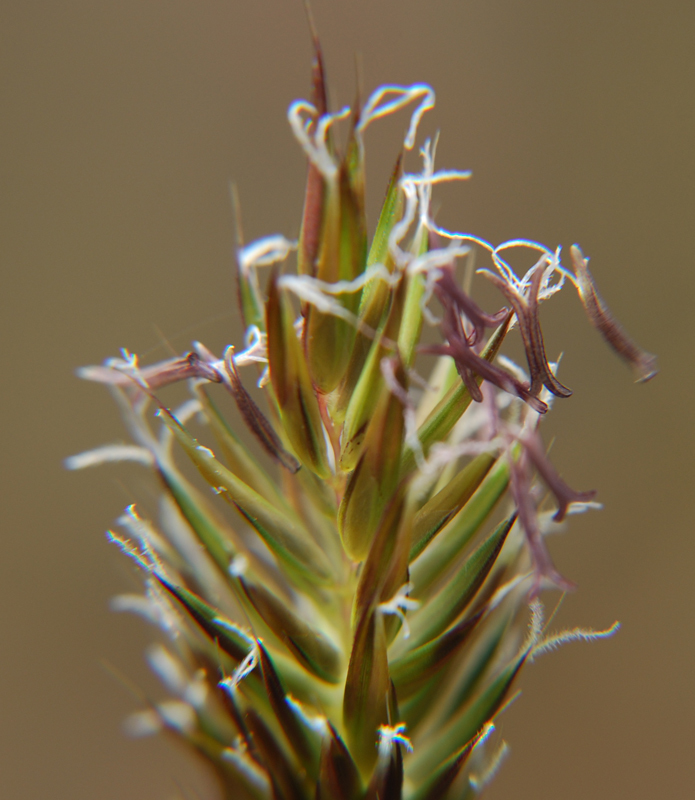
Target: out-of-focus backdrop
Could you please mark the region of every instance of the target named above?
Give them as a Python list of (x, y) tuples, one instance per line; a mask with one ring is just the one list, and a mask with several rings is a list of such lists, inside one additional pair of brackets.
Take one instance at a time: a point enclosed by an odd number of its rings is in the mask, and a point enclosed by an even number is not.
[[(109, 612), (109, 597), (137, 586), (132, 569), (106, 541), (103, 532), (140, 490), (142, 474), (135, 466), (68, 474), (60, 464), (65, 456), (124, 436), (107, 391), (74, 378), (74, 370), (128, 348), (153, 361), (200, 338), (215, 350), (240, 339), (233, 274), (229, 180), (238, 184), (247, 239), (275, 232), (297, 235), (306, 164), (284, 118), (288, 103), (309, 93), (310, 38), (300, 0), (168, 0), (24, 0), (4, 3), (0, 16), (0, 301), (2, 305), (2, 555), (0, 559), (0, 796), (9, 800), (210, 797), (210, 785), (200, 767), (164, 738), (133, 741), (122, 734), (122, 719), (139, 705), (117, 673), (161, 697), (142, 660), (151, 632), (141, 620)], [(612, 641), (572, 645), (527, 667), (519, 684), (524, 694), (498, 721), (513, 751), (487, 797), (543, 800), (684, 797), (692, 790), (694, 728), (693, 307), (695, 5), (679, 0), (583, 0), (574, 4), (548, 0), (312, 0), (326, 57), (333, 106), (353, 101), (356, 53), (367, 93), (381, 83), (429, 82), (437, 91), (437, 108), (427, 116), (422, 135), (441, 130), (438, 165), (473, 170), (472, 182), (436, 191), (439, 221), (495, 241), (526, 236), (553, 246), (582, 243), (604, 297), (635, 338), (660, 357), (661, 375), (640, 387), (591, 330), (570, 291), (542, 308), (548, 351), (565, 353), (560, 376), (576, 393), (558, 404), (543, 429), (557, 466), (576, 489), (597, 488), (606, 510), (571, 520), (568, 532), (551, 543), (556, 564), (580, 589), (565, 600), (556, 624), (606, 627), (619, 618), (623, 628)], [(404, 131), (403, 114), (371, 128), (367, 140), (372, 220)]]

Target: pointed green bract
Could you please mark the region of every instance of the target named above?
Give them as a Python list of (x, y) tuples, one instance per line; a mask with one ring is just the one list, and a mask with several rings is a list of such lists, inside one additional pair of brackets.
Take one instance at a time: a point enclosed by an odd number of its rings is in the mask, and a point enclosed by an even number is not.
[(490, 514), (508, 487), (509, 481), (509, 467), (505, 457), (501, 457), (489, 471), (474, 493), (461, 509), (435, 537), (413, 562), (411, 566), (411, 578), (420, 593), (425, 593), (462, 551)]
[(462, 470), (418, 511), (413, 524), (413, 541), (409, 559), (414, 560), (448, 521), (465, 505), (480, 485), (494, 462), (492, 454), (484, 453), (477, 457)]
[(389, 723), (389, 713), (390, 682), (387, 655), (387, 648), (383, 620), (375, 607), (369, 607), (358, 621), (346, 679), (343, 706), (343, 721), (353, 757), (363, 774), (371, 772), (377, 757), (378, 728)]
[(265, 499), (274, 504), (283, 504), (285, 500), (275, 484), (270, 478), (222, 415), (207, 391), (198, 386), (197, 393), (205, 410), (208, 423), (230, 470)]
[(454, 573), (446, 585), (414, 616), (413, 626), (412, 647), (432, 640), (450, 625), (473, 598), (494, 566), (496, 559), (516, 518), (516, 514), (499, 524), (495, 530), (464, 562)]
[(227, 573), (229, 565), (236, 554), (231, 538), (225, 535), (222, 528), (210, 513), (199, 495), (177, 471), (161, 462), (159, 468), (160, 474), (170, 494), (173, 498), (179, 510), (198, 538), (203, 547), (223, 574)]
[(512, 623), (515, 610), (512, 603), (510, 606), (488, 616), (486, 625), (478, 629), (476, 637), (459, 668), (447, 686), (446, 695), (447, 702), (441, 707), (440, 712), (428, 726), (431, 730), (438, 730), (460, 715), (467, 702), (481, 694), (501, 648), (513, 628)]
[[(376, 264), (384, 264), (390, 259), (389, 240), (393, 229), (402, 217), (403, 205), (403, 197), (399, 184), (403, 173), (402, 166), (402, 154), (400, 154), (395, 163), (372, 241), (367, 260), (367, 267)], [(365, 292), (362, 303), (366, 305), (370, 301), (371, 292)], [(373, 291), (377, 290), (378, 284), (372, 282)]]
[[(344, 377), (338, 391), (333, 413), (337, 422), (342, 423), (356, 386), (362, 375), (364, 363), (372, 348), (375, 334), (389, 305), (390, 297), (389, 287), (381, 277), (376, 276), (367, 283), (361, 294), (358, 312), (360, 326), (356, 332), (351, 354)], [(382, 265), (388, 272), (392, 272), (394, 266), (388, 250), (388, 239), (395, 224), (399, 221), (403, 205), (398, 183), (402, 173), (400, 156), (393, 171), (379, 220), (366, 263), (366, 268)]]
[(433, 774), (426, 779), (410, 798), (410, 800), (441, 800), (458, 776), (475, 747), (479, 737), (475, 737), (468, 742), (451, 756), (435, 770)]
[(369, 551), (360, 572), (353, 609), (353, 620), (359, 619), (372, 607), (391, 598), (405, 582), (407, 575), (407, 560), (411, 530), (411, 516), (406, 512), (404, 487), (400, 487), (387, 506), (381, 518)]
[(241, 251), (237, 250), (237, 284), (240, 309), (246, 327), (255, 326), (263, 331), (265, 324), (262, 301), (258, 294), (257, 277), (254, 266), (248, 267), (243, 264), (240, 257)]
[(330, 565), (322, 551), (292, 521), (287, 515), (279, 512), (265, 500), (223, 466), (209, 449), (198, 444), (172, 416), (164, 414), (163, 419), (210, 486), (232, 503), (278, 557), (291, 569), (307, 579), (310, 575), (317, 583), (329, 583), (333, 577)]
[[(403, 437), (403, 420), (402, 405), (396, 396), (389, 392), (382, 395), (367, 430), (362, 454), (347, 484), (338, 514), (338, 524), (343, 544), (348, 555), (356, 561), (362, 560), (368, 551), (378, 522), (397, 485)], [(405, 374), (400, 364), (395, 376), (402, 387), (405, 382)]]
[(293, 612), (291, 608), (261, 585), (254, 585), (240, 577), (244, 591), (256, 610), (274, 633), (288, 648), (302, 665), (306, 669), (321, 680), (331, 683), (338, 683), (341, 676), (340, 654), (328, 639)]
[(306, 789), (300, 772), (278, 743), (272, 732), (252, 707), (246, 713), (246, 719), (256, 747), (259, 761), (269, 776), (275, 796), (288, 800), (309, 800), (309, 795)]
[(172, 583), (164, 577), (157, 577), (162, 586), (184, 606), (190, 615), (219, 646), (228, 655), (236, 662), (240, 662), (247, 656), (251, 646), (248, 635), (242, 631), (239, 626), (227, 618), (219, 611), (185, 588)]
[[(346, 167), (342, 165), (337, 178), (337, 185), (329, 187), (316, 272), (317, 279), (326, 283), (351, 282), (364, 271), (366, 247), (366, 223), (364, 219), (364, 199), (357, 196)], [(347, 319), (309, 307), (306, 313), (306, 345), (309, 368), (314, 383), (321, 393), (327, 393), (333, 390), (343, 376), (349, 360), (355, 335), (355, 325)], [(361, 291), (345, 292), (338, 297), (342, 306), (350, 314), (355, 315), (359, 307)]]
[(407, 698), (424, 685), (431, 683), (433, 677), (450, 663), (461, 647), (465, 644), (481, 618), (483, 612), (479, 612), (466, 618), (436, 638), (418, 647), (413, 647), (405, 654), (389, 663), (390, 674), (400, 698)]
[(359, 772), (348, 749), (333, 727), (329, 725), (329, 731), (324, 741), (319, 772), (316, 800), (361, 800), (362, 793)]
[(374, 415), (379, 402), (383, 402), (388, 393), (382, 370), (383, 358), (392, 357), (394, 353), (393, 342), (397, 337), (401, 319), (406, 283), (402, 279), (394, 291), (386, 321), (374, 339), (353, 392), (343, 421), (341, 441), (340, 466), (347, 473), (355, 468), (361, 454), (370, 421)]
[(330, 473), (327, 460), (320, 410), (310, 377), (303, 350), (294, 330), (291, 305), (288, 298), (279, 289), (276, 281), (272, 279), (266, 308), (268, 347), (268, 358), (273, 389), (277, 400), (285, 433), (292, 447), (302, 463), (322, 478), (327, 478)]
[(363, 800), (400, 800), (402, 795), (404, 775), (403, 764), (403, 758), (400, 745), (396, 742), (389, 743), (387, 750), (380, 742), (379, 749), (379, 757), (369, 785)]
[(492, 719), (504, 702), (513, 682), (528, 655), (524, 653), (506, 666), (464, 710), (429, 743), (429, 747), (423, 753), (422, 757), (414, 759), (412, 772), (416, 779), (428, 775), (442, 763), (447, 761), (453, 753), (472, 739), (483, 727), (485, 723)]
[[(315, 264), (320, 242), (320, 235), (324, 212), (325, 192), (324, 179), (319, 169), (310, 161), (308, 165), (304, 205), (298, 251), (298, 273), (313, 276), (315, 272)], [(328, 103), (325, 68), (323, 55), (317, 35), (313, 30), (314, 56), (312, 66), (312, 85), (311, 100), (318, 116), (325, 115), (328, 110)]]
[(261, 643), (259, 649), (259, 655), (261, 674), (271, 706), (290, 746), (294, 752), (299, 762), (316, 769), (318, 765), (319, 753), (316, 742), (304, 729), (290, 706), (286, 701), (287, 693), (269, 655)]
[[(416, 352), (416, 347), (420, 342), (423, 323), (423, 302), (426, 290), (426, 284), (425, 277), (417, 272), (408, 276), (407, 288), (404, 300), (401, 324), (398, 333), (398, 350), (403, 361), (407, 368), (412, 366)], [(424, 228), (420, 227), (415, 235), (411, 251), (414, 256), (423, 256), (428, 250), (428, 239), (427, 232)]]

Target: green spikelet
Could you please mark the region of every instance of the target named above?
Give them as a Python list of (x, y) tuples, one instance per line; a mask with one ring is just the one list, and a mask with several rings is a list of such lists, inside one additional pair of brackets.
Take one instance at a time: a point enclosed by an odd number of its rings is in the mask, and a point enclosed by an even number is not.
[[(309, 161), (308, 180), (298, 244), (276, 236), (238, 249), (239, 295), (247, 346), (215, 356), (200, 344), (180, 358), (142, 367), (130, 353), (80, 374), (110, 385), (135, 444), (107, 446), (69, 459), (72, 469), (113, 460), (132, 459), (155, 471), (163, 494), (159, 509), (127, 510), (112, 538), (143, 574), (147, 593), (134, 607), (168, 633), (169, 650), (159, 649), (152, 663), (175, 698), (151, 703), (131, 720), (137, 732), (170, 730), (211, 764), (225, 798), (243, 800), (448, 800), (475, 796), (500, 760), (493, 724), (525, 663), (564, 640), (601, 638), (615, 631), (577, 631), (545, 639), (539, 593), (546, 588), (570, 588), (551, 562), (543, 537), (569, 512), (588, 509), (593, 493), (570, 490), (548, 461), (537, 429), (554, 396), (568, 396), (547, 356), (536, 309), (564, 283), (575, 285), (594, 325), (644, 379), (654, 373), (654, 360), (629, 340), (599, 297), (580, 249), (572, 249), (575, 273), (541, 244), (517, 241), (496, 246), (435, 228), (428, 203), (436, 183), (468, 177), (466, 172), (435, 172), (431, 142), (423, 143), (421, 173), (407, 173), (408, 153), (398, 155), (373, 239), (366, 234), (364, 131), (378, 117), (411, 106), (404, 150), (412, 149), (420, 116), (434, 105), (429, 86), (384, 87), (351, 114), (345, 154), (339, 152), (331, 129), (348, 115), (328, 112), (322, 56), (316, 43), (313, 104), (293, 103), (288, 117)], [(463, 289), (455, 264), (475, 246), (491, 259), (481, 273), (499, 288), (508, 307), (486, 314)], [(529, 373), (500, 356), (506, 338), (515, 326), (521, 333)], [(166, 385), (183, 380), (189, 381), (193, 399), (176, 411), (166, 407)], [(503, 258), (509, 247), (530, 250), (528, 273), (518, 278)], [(244, 425), (233, 425), (220, 410), (223, 394), (232, 396)], [(549, 501), (534, 486), (541, 481), (549, 491)]]

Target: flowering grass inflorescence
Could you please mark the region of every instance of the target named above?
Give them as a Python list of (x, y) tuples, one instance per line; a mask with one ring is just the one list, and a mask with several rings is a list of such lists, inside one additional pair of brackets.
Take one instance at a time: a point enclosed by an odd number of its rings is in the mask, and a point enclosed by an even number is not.
[[(568, 515), (594, 506), (593, 493), (572, 491), (549, 462), (537, 428), (553, 399), (570, 395), (546, 354), (537, 308), (566, 284), (575, 286), (593, 324), (644, 381), (655, 373), (655, 360), (632, 343), (600, 300), (580, 248), (571, 249), (572, 270), (561, 263), (561, 252), (524, 239), (493, 246), (480, 238), (439, 228), (430, 214), (433, 186), (469, 177), (467, 172), (435, 170), (435, 141), (422, 144), (422, 172), (409, 174), (398, 156), (373, 238), (368, 241), (365, 207), (364, 132), (372, 122), (414, 103), (403, 149), (413, 149), (420, 119), (435, 103), (429, 86), (383, 86), (360, 108), (329, 112), (321, 53), (316, 43), (312, 102), (295, 102), (289, 109), (290, 126), (308, 158), (308, 180), (299, 242), (275, 235), (238, 248), (238, 287), (246, 344), (217, 357), (197, 341), (186, 355), (146, 367), (128, 352), (80, 375), (110, 385), (135, 444), (106, 446), (68, 460), (72, 468), (119, 460), (136, 460), (154, 469), (164, 490), (156, 524), (129, 507), (118, 522), (125, 534), (109, 534), (145, 575), (146, 595), (117, 597), (115, 608), (138, 612), (161, 628), (170, 643), (154, 647), (148, 659), (175, 699), (150, 704), (128, 722), (133, 733), (169, 730), (205, 757), (217, 772), (225, 797), (285, 800), (427, 800), (475, 797), (498, 766), (505, 748), (491, 743), (495, 716), (507, 701), (514, 679), (526, 661), (564, 641), (609, 636), (615, 629), (546, 635), (539, 595), (544, 588), (572, 588), (552, 563), (544, 539)], [(488, 252), (491, 266), (476, 271), (499, 289), (505, 306), (489, 314), (481, 309), (456, 275), (456, 263), (476, 249)], [(264, 455), (259, 460), (220, 411), (217, 391), (228, 392)], [(187, 380), (194, 397), (173, 412), (158, 397), (167, 384)], [(528, 374), (499, 351), (515, 325), (524, 344)], [(519, 278), (504, 256), (513, 248), (533, 253), (531, 268)], [(175, 448), (197, 467), (207, 494), (176, 466)], [(347, 120), (347, 143), (340, 153), (333, 128)], [(422, 343), (425, 324), (441, 332), (439, 343)], [(263, 410), (247, 388), (254, 379), (266, 401)], [(162, 425), (157, 435), (149, 418), (153, 404)], [(205, 443), (190, 431), (197, 418)], [(434, 357), (434, 367), (426, 379), (420, 371)], [(553, 498), (546, 504), (537, 477)]]

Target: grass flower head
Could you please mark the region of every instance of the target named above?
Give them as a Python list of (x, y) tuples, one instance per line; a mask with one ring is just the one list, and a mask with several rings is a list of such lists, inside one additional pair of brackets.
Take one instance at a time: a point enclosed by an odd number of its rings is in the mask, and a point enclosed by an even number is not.
[[(138, 612), (162, 630), (166, 644), (151, 650), (147, 659), (173, 698), (150, 704), (129, 721), (131, 733), (170, 732), (203, 756), (217, 773), (224, 797), (260, 800), (428, 800), (475, 797), (486, 785), (507, 751), (493, 736), (495, 717), (508, 701), (516, 676), (527, 661), (565, 641), (596, 639), (614, 632), (573, 631), (546, 636), (539, 595), (546, 588), (572, 589), (550, 559), (545, 537), (568, 515), (594, 507), (593, 492), (571, 490), (549, 461), (538, 428), (554, 399), (570, 396), (547, 355), (538, 307), (565, 286), (575, 287), (592, 323), (644, 381), (655, 373), (654, 359), (632, 343), (600, 298), (579, 247), (572, 247), (572, 266), (562, 264), (561, 251), (524, 239), (493, 245), (473, 235), (441, 228), (432, 218), (431, 193), (443, 182), (466, 180), (469, 172), (435, 169), (436, 141), (420, 147), (421, 171), (406, 173), (404, 152), (415, 148), (420, 120), (434, 105), (434, 91), (427, 85), (381, 87), (359, 108), (328, 109), (322, 54), (317, 43), (311, 101), (296, 101), (287, 112), (291, 129), (308, 160), (308, 175), (299, 241), (275, 234), (237, 248), (239, 302), (246, 340), (216, 355), (198, 342), (183, 356), (144, 366), (130, 352), (79, 374), (110, 386), (134, 442), (111, 445), (69, 459), (72, 468), (125, 459), (154, 470), (163, 489), (157, 514), (128, 508), (109, 537), (134, 563), (144, 578), (145, 594), (116, 599), (115, 608)], [(372, 238), (365, 215), (365, 131), (382, 116), (406, 113), (405, 134)], [(500, 291), (500, 307), (485, 311), (462, 285), (456, 266), (481, 249), (490, 261), (476, 273)], [(166, 406), (167, 385), (186, 380), (193, 397), (177, 410)], [(528, 363), (517, 367), (501, 351), (517, 327)], [(224, 394), (231, 396), (254, 449), (219, 409)], [(511, 249), (529, 253), (529, 269), (519, 276), (508, 262)], [(182, 458), (197, 467), (197, 484), (181, 466)], [(340, 127), (348, 131), (344, 148), (338, 146)]]

